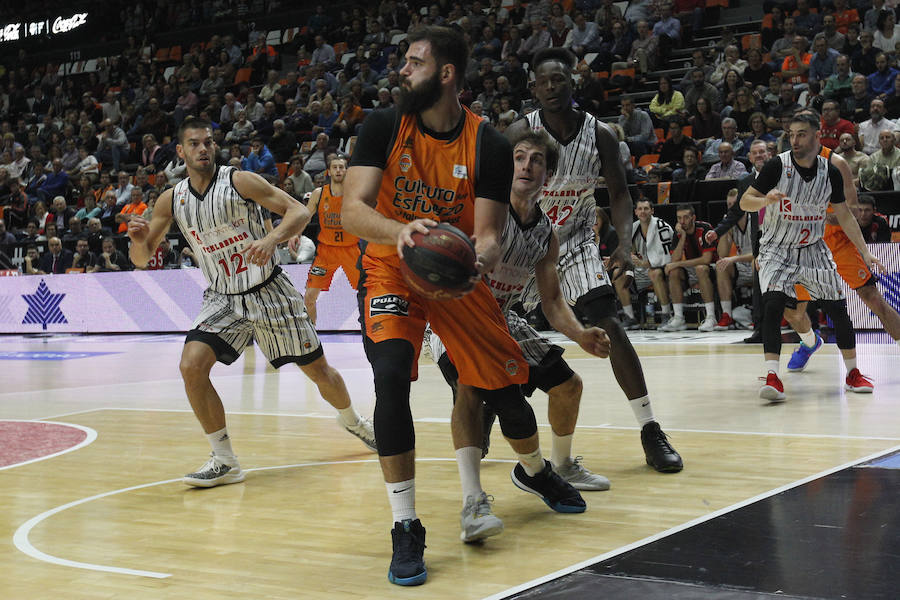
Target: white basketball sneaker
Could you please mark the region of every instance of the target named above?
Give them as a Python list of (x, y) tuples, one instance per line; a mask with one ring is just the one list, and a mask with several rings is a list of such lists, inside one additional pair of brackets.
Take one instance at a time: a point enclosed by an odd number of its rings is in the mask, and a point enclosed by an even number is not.
[(183, 482), (188, 485), (195, 487), (205, 487), (205, 488), (241, 482), (245, 479), (245, 475), (240, 466), (236, 458), (229, 458), (227, 461), (211, 453), (210, 458), (202, 467), (195, 472), (187, 474), (183, 477)]
[(659, 330), (667, 332), (682, 331), (687, 329), (687, 325), (683, 316), (673, 316), (670, 320), (660, 327)]
[(582, 457), (577, 455), (574, 459), (570, 458), (560, 465), (554, 465), (554, 470), (562, 479), (566, 481), (576, 489), (584, 491), (604, 491), (610, 489), (610, 481), (604, 476), (592, 473), (581, 464)]
[(490, 503), (492, 498), (483, 491), (478, 497), (470, 496), (466, 498), (465, 505), (461, 513), (460, 521), (461, 531), (460, 538), (463, 542), (468, 543), (479, 541), (491, 536), (500, 534), (503, 530), (503, 522), (492, 513)]
[(713, 315), (707, 315), (707, 316), (698, 328), (698, 331), (705, 332), (710, 332), (715, 330), (718, 323)]
[(362, 441), (367, 448), (373, 452), (377, 452), (377, 448), (373, 424), (369, 419), (362, 416), (355, 426), (348, 426), (344, 424), (338, 415), (338, 422), (350, 433)]

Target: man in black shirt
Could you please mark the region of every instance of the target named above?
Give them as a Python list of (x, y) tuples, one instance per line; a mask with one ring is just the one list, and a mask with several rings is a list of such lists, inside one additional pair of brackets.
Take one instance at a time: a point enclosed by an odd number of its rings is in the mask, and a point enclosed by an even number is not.
[(858, 207), (856, 211), (856, 217), (864, 238), (867, 243), (884, 243), (891, 242), (891, 229), (886, 219), (882, 215), (875, 213), (875, 202), (874, 197), (868, 194), (861, 194), (858, 199)]
[(682, 166), (682, 157), (686, 148), (692, 148), (696, 147), (696, 142), (690, 137), (684, 136), (682, 123), (677, 120), (671, 120), (668, 124), (668, 136), (661, 148), (658, 161), (660, 167), (668, 168), (673, 170)]

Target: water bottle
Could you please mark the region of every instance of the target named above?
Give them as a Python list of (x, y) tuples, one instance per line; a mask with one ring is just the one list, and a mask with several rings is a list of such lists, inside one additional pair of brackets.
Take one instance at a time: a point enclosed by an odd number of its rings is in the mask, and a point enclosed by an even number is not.
[(653, 325), (655, 322), (655, 307), (656, 297), (654, 293), (650, 292), (647, 297), (647, 304), (645, 308), (645, 323), (648, 325)]

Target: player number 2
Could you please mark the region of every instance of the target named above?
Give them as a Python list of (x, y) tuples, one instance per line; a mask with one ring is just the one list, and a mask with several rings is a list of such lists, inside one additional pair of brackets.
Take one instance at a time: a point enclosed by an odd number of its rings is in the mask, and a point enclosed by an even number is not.
[(804, 228), (801, 231), (801, 238), (799, 243), (802, 245), (806, 245), (808, 242), (809, 237), (811, 233), (810, 229)]
[(560, 207), (554, 206), (547, 211), (547, 215), (549, 219), (554, 225), (561, 226), (564, 224), (574, 211), (574, 207), (570, 205)]
[[(244, 265), (243, 256), (239, 253), (234, 253), (229, 257), (232, 263), (236, 263), (236, 268), (233, 274), (237, 275), (249, 269)], [(221, 258), (218, 262), (221, 264), (227, 276), (231, 276), (232, 274), (229, 269), (229, 265), (225, 258)]]

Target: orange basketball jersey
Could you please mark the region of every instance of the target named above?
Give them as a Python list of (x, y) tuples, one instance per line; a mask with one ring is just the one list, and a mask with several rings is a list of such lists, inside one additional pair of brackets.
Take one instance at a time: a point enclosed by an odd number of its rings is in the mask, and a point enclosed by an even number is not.
[(332, 195), (330, 184), (325, 184), (323, 188), (317, 206), (317, 211), (320, 228), (318, 239), (319, 243), (335, 246), (348, 246), (355, 245), (360, 241), (358, 237), (345, 231), (342, 226), (341, 218), (342, 210), (342, 196)]
[[(402, 115), (395, 139), (384, 169), (375, 209), (390, 219), (406, 223), (418, 219), (427, 218), (453, 225), (472, 236), (474, 224), (474, 183), (477, 177), (478, 149), (483, 121), (464, 107), (465, 115), (462, 131), (452, 140), (447, 141), (431, 138), (420, 131), (415, 115)], [(396, 246), (370, 243), (366, 246), (365, 254), (375, 257), (396, 256)]]

